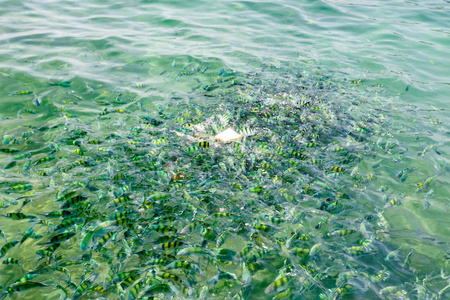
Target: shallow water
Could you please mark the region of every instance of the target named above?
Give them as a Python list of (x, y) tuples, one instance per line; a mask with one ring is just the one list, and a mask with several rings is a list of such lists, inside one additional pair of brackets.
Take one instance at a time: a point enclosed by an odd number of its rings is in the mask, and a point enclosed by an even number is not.
[[(15, 289), (14, 281), (28, 273), (40, 274), (33, 280), (47, 286), (12, 293), (10, 297), (25, 299), (42, 295), (54, 300), (64, 296), (61, 285), (69, 297), (120, 299), (120, 282), (126, 298), (131, 299), (130, 289), (118, 279), (105, 291), (91, 289), (96, 286), (106, 287), (105, 278), (112, 265), (123, 271), (141, 270), (137, 283), (155, 277), (144, 285), (168, 284), (172, 290), (164, 297), (220, 299), (227, 298), (270, 299), (290, 288), (289, 298), (317, 299), (320, 294), (333, 298), (347, 283), (353, 288), (341, 291), (342, 299), (450, 298), (447, 276), (450, 272), (449, 257), (449, 131), (448, 121), (450, 5), (448, 1), (402, 1), (349, 3), (342, 1), (197, 1), (26, 1), (3, 1), (0, 28), (0, 117), (3, 149), (16, 149), (18, 153), (0, 153), (1, 177), (1, 215), (20, 212), (37, 218), (17, 220), (1, 216), (0, 225), (6, 243), (20, 239), (31, 226), (42, 238), (29, 239), (5, 252), (4, 257), (19, 259), (24, 271), (17, 265), (1, 265), (0, 285)], [(65, 205), (54, 200), (72, 191), (87, 198), (88, 204), (66, 208), (78, 223), (68, 229), (76, 235), (63, 243), (53, 254), (61, 259), (42, 259), (35, 253), (57, 234), (38, 220), (47, 219), (56, 227), (64, 220), (42, 216)], [(186, 260), (197, 264), (202, 272), (164, 271), (164, 265), (152, 266), (140, 251), (153, 249), (168, 262)], [(214, 135), (229, 127), (244, 134), (238, 145), (215, 142)], [(132, 209), (134, 226), (103, 224), (114, 212)], [(160, 236), (169, 236), (185, 244), (173, 249), (161, 249)], [(178, 254), (190, 246), (201, 246), (209, 252), (203, 256)], [(278, 276), (292, 276), (277, 291), (266, 290)], [(67, 275), (54, 269), (72, 260), (81, 264), (66, 267), (75, 286), (70, 286)], [(158, 224), (175, 227), (175, 233), (159, 233), (146, 227)], [(107, 231), (118, 234), (102, 248), (95, 245)], [(244, 276), (245, 265), (258, 263), (261, 270), (251, 272), (251, 280)], [(373, 242), (356, 256), (350, 249), (365, 240)], [(129, 195), (132, 202), (117, 205), (112, 202), (121, 195)], [(303, 258), (293, 255), (294, 248), (306, 248), (311, 252)], [(77, 288), (90, 277), (96, 280), (79, 295)], [(181, 276), (182, 281), (156, 277), (166, 272)], [(95, 229), (94, 241), (83, 248), (82, 240)], [(238, 254), (249, 242), (255, 251), (244, 257)], [(218, 247), (237, 252), (230, 258), (222, 258)], [(250, 255), (264, 249), (270, 253), (254, 261)], [(219, 279), (220, 271), (236, 274), (236, 279)], [(28, 191), (14, 188), (15, 184), (32, 184)], [(226, 232), (231, 233), (221, 246), (216, 240)], [(195, 220), (202, 223), (192, 231), (185, 228)], [(342, 238), (338, 230), (356, 230)], [(224, 218), (213, 214), (220, 211), (233, 214)], [(201, 141), (210, 141), (210, 148), (198, 147)], [(267, 216), (285, 219), (272, 224)], [(387, 254), (399, 248), (398, 256), (390, 258)], [(153, 199), (162, 193), (169, 195), (169, 199)], [(46, 163), (37, 161), (47, 156), (55, 157)], [(356, 272), (349, 279), (341, 279), (349, 271)], [(266, 233), (258, 224), (270, 225)], [(334, 167), (343, 167), (343, 172), (332, 171)], [(14, 95), (27, 90), (32, 94)]]

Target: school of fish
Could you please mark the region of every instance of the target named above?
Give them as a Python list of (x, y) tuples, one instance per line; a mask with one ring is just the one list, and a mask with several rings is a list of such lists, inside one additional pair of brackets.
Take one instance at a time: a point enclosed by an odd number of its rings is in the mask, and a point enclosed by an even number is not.
[[(431, 275), (416, 270), (414, 248), (392, 248), (389, 243), (390, 227), (385, 214), (409, 199), (384, 180), (379, 180), (378, 167), (393, 160), (400, 166), (389, 180), (399, 185), (413, 184), (415, 195), (423, 195), (423, 207), (427, 208), (436, 180), (449, 174), (450, 168), (440, 157), (439, 144), (430, 144), (416, 154), (418, 160), (437, 156), (434, 175), (414, 183), (407, 179), (417, 170), (415, 166), (402, 164), (402, 157), (408, 149), (393, 136), (390, 126), (393, 104), (376, 100), (383, 87), (369, 85), (361, 92), (364, 81), (352, 78), (338, 80), (335, 74), (262, 64), (261, 69), (246, 73), (191, 63), (177, 69), (175, 61), (167, 72), (175, 82), (197, 82), (189, 92), (172, 95), (164, 104), (155, 104), (125, 89), (107, 91), (90, 83), (52, 80), (37, 91), (29, 87), (11, 93), (10, 97), (30, 99), (16, 115), (22, 117), (40, 114), (49, 107), (50, 96), (39, 96), (46, 90), (56, 92), (54, 108), (59, 115), (43, 125), (21, 126), (3, 133), (0, 149), (1, 180), (0, 185), (0, 271), (0, 298), (31, 294), (46, 295), (46, 299), (281, 299), (443, 299), (450, 296), (450, 273), (439, 265)], [(242, 138), (222, 143), (213, 137), (229, 128), (236, 130)], [(157, 93), (155, 88), (143, 83), (133, 83), (131, 88), (147, 93)], [(432, 129), (441, 126), (440, 120), (424, 116)], [(14, 80), (14, 74), (4, 72), (2, 80)], [(384, 194), (378, 201), (371, 200), (376, 193)], [(89, 113), (78, 108), (84, 105), (90, 108)], [(5, 122), (13, 117), (2, 116)]]

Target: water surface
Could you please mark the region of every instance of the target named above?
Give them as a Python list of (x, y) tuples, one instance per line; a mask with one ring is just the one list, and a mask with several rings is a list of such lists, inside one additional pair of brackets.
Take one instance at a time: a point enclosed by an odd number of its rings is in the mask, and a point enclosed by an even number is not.
[[(17, 258), (23, 266), (2, 264), (1, 283), (6, 289), (20, 289), (14, 281), (27, 274), (39, 274), (33, 281), (47, 285), (19, 292), (8, 291), (12, 297), (30, 298), (40, 294), (52, 299), (72, 297), (120, 299), (122, 287), (125, 297), (131, 299), (133, 286), (142, 283), (140, 294), (158, 283), (171, 287), (164, 297), (270, 299), (286, 291), (286, 298), (340, 297), (349, 299), (448, 298), (449, 250), (449, 171), (448, 120), (450, 22), (449, 1), (282, 1), (3, 1), (0, 19), (0, 117), (3, 149), (15, 149), (18, 153), (0, 153), (2, 214), (20, 212), (37, 218), (16, 220), (2, 216), (0, 226), (5, 235), (4, 244), (21, 239), (29, 227), (42, 238), (29, 239), (5, 252), (4, 258)], [(67, 231), (76, 233), (49, 257), (40, 260), (36, 251), (51, 245), (50, 239), (65, 230), (54, 232), (54, 228), (70, 217), (76, 221)], [(50, 219), (47, 214), (62, 209), (63, 203), (53, 201), (73, 191), (88, 200), (65, 208), (71, 216)], [(195, 263), (201, 271), (168, 270), (148, 262), (162, 257), (169, 263), (179, 260)], [(245, 135), (237, 144), (220, 144), (213, 136), (229, 127)], [(133, 226), (103, 223), (116, 212), (132, 210)], [(106, 285), (108, 271), (117, 268), (116, 275), (131, 270), (141, 270), (128, 286), (120, 277)], [(202, 256), (178, 254), (193, 245), (209, 251)], [(163, 249), (164, 239), (184, 242), (174, 249)], [(115, 234), (103, 248), (96, 244), (108, 231)], [(153, 225), (174, 226), (174, 232), (155, 232)], [(311, 251), (305, 257), (292, 255), (298, 247)], [(129, 203), (113, 203), (124, 194), (133, 200)], [(176, 274), (182, 281), (158, 277), (165, 273)], [(274, 281), (287, 277), (278, 289), (269, 288)], [(253, 248), (249, 255), (239, 255), (249, 242)], [(90, 244), (82, 244), (91, 231), (94, 236)], [(251, 256), (264, 250), (269, 252), (256, 260)], [(55, 270), (64, 265), (71, 276)], [(202, 223), (197, 228), (185, 229), (195, 221)], [(260, 268), (243, 275), (251, 264)], [(212, 144), (207, 149), (198, 145), (205, 140)], [(141, 251), (156, 250), (155, 258)], [(219, 249), (235, 251), (227, 257)], [(42, 224), (41, 219), (51, 221), (54, 227)], [(356, 231), (341, 237), (340, 230)], [(154, 198), (163, 193), (171, 200)], [(221, 212), (232, 214), (225, 217), (214, 215)], [(84, 281), (87, 287), (77, 292)]]

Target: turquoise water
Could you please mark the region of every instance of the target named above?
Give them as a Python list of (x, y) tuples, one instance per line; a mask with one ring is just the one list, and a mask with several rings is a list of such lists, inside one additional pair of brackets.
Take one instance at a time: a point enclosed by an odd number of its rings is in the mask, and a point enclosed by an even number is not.
[[(138, 295), (158, 298), (251, 299), (340, 297), (346, 299), (433, 299), (450, 297), (449, 276), (449, 131), (448, 98), (450, 94), (450, 3), (446, 1), (355, 1), (158, 1), (3, 1), (0, 20), (0, 126), (4, 150), (0, 155), (0, 214), (23, 213), (36, 219), (0, 218), (5, 244), (20, 239), (29, 228), (43, 237), (29, 238), (20, 245), (15, 245), (1, 257), (18, 259), (22, 266), (1, 264), (0, 283), (11, 298), (24, 299), (45, 295), (48, 299), (81, 298), (133, 299), (132, 288), (142, 283)], [(76, 233), (43, 259), (35, 252), (55, 243), (49, 240), (67, 229), (53, 230), (66, 219), (76, 222), (66, 231)], [(244, 135), (235, 145), (214, 141), (214, 135), (230, 127)], [(131, 225), (105, 223), (112, 214), (122, 211), (133, 211)], [(193, 262), (199, 269), (173, 270), (166, 266), (176, 260)], [(84, 197), (80, 205), (53, 201), (71, 192)], [(136, 270), (137, 278), (115, 278), (109, 285), (106, 278), (110, 269), (116, 274)], [(37, 287), (13, 282), (27, 274), (39, 274), (30, 281), (43, 284)], [(193, 245), (208, 252), (201, 255), (182, 254)], [(147, 292), (158, 283), (169, 289), (165, 294)], [(64, 209), (70, 216), (50, 218), (47, 213)], [(110, 232), (114, 234), (104, 247), (97, 246), (101, 237)], [(162, 241), (183, 242), (178, 247), (166, 249)], [(173, 226), (172, 231), (154, 231), (154, 225)], [(247, 256), (239, 253), (249, 243), (253, 250)], [(130, 203), (113, 203), (122, 196), (130, 196)], [(292, 254), (299, 248), (310, 251), (305, 256)], [(279, 288), (272, 288), (278, 278), (286, 278)], [(269, 252), (258, 259), (251, 256), (264, 250)], [(212, 146), (203, 149), (198, 144), (207, 140)], [(250, 265), (260, 270), (250, 270), (251, 276), (244, 275)], [(355, 230), (341, 237), (340, 230)], [(235, 251), (225, 256), (219, 249)], [(162, 276), (172, 273), (182, 280)], [(167, 263), (150, 262), (159, 257)], [(220, 212), (231, 213), (224, 217), (214, 215)], [(68, 275), (55, 267), (66, 267)], [(154, 256), (141, 251), (157, 251)], [(200, 222), (195, 229), (187, 226)], [(341, 166), (344, 172), (332, 171)]]

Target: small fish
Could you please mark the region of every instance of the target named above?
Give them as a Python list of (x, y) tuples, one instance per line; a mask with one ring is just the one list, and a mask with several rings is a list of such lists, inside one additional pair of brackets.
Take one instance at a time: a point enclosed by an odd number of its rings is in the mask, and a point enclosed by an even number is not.
[(381, 159), (379, 160), (374, 162), (371, 167), (374, 169), (380, 167), (382, 162), (383, 162), (383, 159)]
[(61, 81), (59, 82), (50, 82), (49, 85), (54, 86), (69, 87), (70, 87), (71, 81)]
[(388, 286), (384, 288), (379, 291), (379, 295), (390, 294), (394, 294), (394, 292), (395, 292), (401, 287), (397, 286)]
[(55, 159), (56, 157), (50, 155), (50, 156), (45, 157), (35, 161), (33, 164), (35, 166), (43, 163), (48, 162)]
[(23, 268), (19, 260), (14, 258), (5, 258), (2, 263), (6, 265), (16, 265), (20, 266), (23, 272)]
[(15, 160), (20, 160), (25, 158), (29, 158), (31, 157), (31, 153), (28, 152), (26, 153), (19, 154), (14, 157)]
[(25, 90), (23, 91), (18, 91), (11, 94), (14, 95), (27, 95), (32, 94), (35, 92), (30, 90)]
[(133, 283), (139, 279), (140, 275), (139, 273), (135, 273), (137, 274), (133, 274), (124, 280), (121, 284), (122, 288), (126, 289), (127, 288), (133, 284)]
[(105, 278), (105, 280), (103, 286), (103, 287), (106, 291), (113, 282), (113, 278), (114, 279), (116, 274), (119, 269), (119, 265), (117, 264), (113, 264), (110, 269)]
[(70, 271), (69, 273), (68, 269), (65, 268), (60, 266), (56, 266), (55, 269), (55, 270), (65, 273), (68, 277), (69, 281), (71, 281)]
[(344, 172), (346, 170), (343, 168), (338, 166), (334, 166), (330, 168), (331, 170), (332, 171), (336, 173)]
[(7, 239), (5, 234), (0, 228), (0, 235), (2, 235), (2, 236), (5, 240), (6, 243), (7, 241)]
[(109, 240), (110, 239), (115, 235), (113, 234), (118, 234), (114, 231), (116, 230), (111, 230), (111, 231), (103, 235), (100, 239), (97, 244), (94, 248), (99, 249), (103, 247)]
[(183, 72), (179, 72), (178, 75), (179, 76), (187, 76), (192, 75), (195, 73), (192, 71), (181, 71)]
[(249, 191), (255, 193), (262, 193), (264, 192), (264, 188), (266, 187), (262, 186), (255, 186), (257, 187), (250, 188)]
[(15, 284), (11, 284), (7, 289), (7, 294), (10, 294), (16, 291), (19, 292), (31, 289), (31, 288), (46, 287), (47, 285), (42, 283), (31, 281), (24, 281), (26, 282), (22, 282)]
[(24, 234), (19, 244), (19, 246), (32, 235), (35, 225), (34, 225), (28, 229), (27, 230)]
[[(171, 287), (167, 284), (160, 283), (162, 284), (151, 285), (153, 286), (149, 287), (145, 293), (146, 295), (163, 294), (168, 296), (172, 295), (172, 291)], [(171, 296), (170, 298), (172, 298)]]
[(353, 84), (360, 84), (365, 81), (362, 79), (358, 79), (360, 80), (351, 80), (350, 82)]
[(27, 219), (33, 219), (37, 217), (35, 217), (30, 215), (26, 215), (22, 213), (8, 213), (3, 216), (10, 218), (14, 220), (21, 220), (29, 218)]
[(290, 155), (294, 156), (301, 160), (305, 160), (307, 157), (307, 156), (300, 152), (296, 150), (292, 150), (290, 153)]
[(191, 147), (187, 147), (185, 150), (185, 151), (190, 152), (195, 152), (201, 149), (200, 146), (189, 146)]
[(112, 225), (117, 226), (123, 226), (131, 223), (134, 221), (130, 218), (123, 218), (121, 219), (120, 219), (112, 223)]
[(76, 95), (74, 91), (67, 92), (69, 93), (67, 94), (71, 95), (77, 99), (81, 101), (83, 101), (83, 97), (82, 99), (81, 96)]
[(322, 243), (318, 243), (316, 244), (311, 248), (309, 254), (311, 255), (309, 256), (314, 256), (320, 249), (323, 245)]
[(55, 200), (55, 201), (59, 202), (57, 201), (63, 201), (68, 199), (72, 197), (76, 194), (76, 191), (72, 191), (70, 192), (65, 193), (67, 194), (62, 195)]
[(386, 256), (385, 261), (390, 261), (398, 258), (399, 253), (402, 248), (402, 246), (401, 246), (396, 250), (392, 251)]
[(310, 252), (310, 250), (305, 248), (292, 248), (290, 251), (291, 253), (299, 256), (304, 257), (308, 256)]
[(423, 184), (423, 188), (426, 189), (428, 188), (432, 180), (433, 180), (435, 176), (431, 176), (429, 177), (425, 179), (424, 178)]
[(84, 218), (76, 217), (74, 218), (70, 218), (66, 219), (57, 226), (57, 227), (53, 230), (57, 232), (60, 231), (65, 230), (70, 227), (76, 224), (82, 223), (84, 220)]
[[(15, 135), (4, 135), (3, 144), (5, 145), (17, 143), (15, 142), (18, 140), (13, 136)], [(20, 111), (20, 109), (18, 113), (19, 115)], [(18, 145), (20, 143), (18, 142), (17, 142)], [(6, 153), (8, 152), (2, 151)]]
[(349, 255), (354, 256), (360, 256), (366, 253), (363, 247), (359, 246), (353, 246), (351, 247), (346, 249), (346, 251)]
[(146, 284), (145, 280), (143, 280), (137, 283), (136, 283), (130, 291), (128, 295), (128, 296), (127, 300), (132, 300), (136, 299), (143, 289)]
[(54, 260), (55, 256), (55, 255), (53, 251), (48, 250), (44, 249), (39, 249), (41, 250), (36, 250), (38, 251), (34, 252), (42, 258), (46, 258), (50, 261), (53, 257)]
[(11, 285), (15, 285), (21, 283), (23, 283), (29, 281), (38, 276), (40, 275), (38, 274), (33, 273), (29, 273), (24, 276), (13, 282)]
[(83, 201), (87, 199), (87, 198), (81, 195), (77, 195), (69, 199), (61, 205), (61, 209), (73, 207)]
[(36, 111), (34, 111), (24, 107), (23, 107), (19, 110), (22, 111), (23, 110), (24, 111), (31, 114), (36, 114)]
[(85, 86), (86, 88), (89, 93), (94, 94), (95, 93), (94, 89), (89, 86), (87, 82), (86, 81)]
[(262, 232), (269, 232), (274, 231), (274, 227), (264, 224), (257, 224), (252, 227)]
[(67, 240), (73, 237), (77, 233), (71, 232), (67, 232), (65, 233), (59, 234), (50, 238), (50, 239), (47, 243), (43, 243), (40, 245), (48, 245), (57, 244)]
[(119, 212), (112, 215), (108, 217), (108, 220), (117, 220), (134, 216), (136, 213), (136, 212), (131, 210), (127, 210), (125, 211)]
[(157, 145), (164, 144), (168, 142), (168, 139), (164, 137), (162, 138), (160, 138), (152, 141), (151, 143), (155, 145)]
[(355, 230), (338, 230), (340, 231), (336, 231), (330, 234), (333, 236), (346, 236), (352, 234), (356, 232)]
[(285, 276), (273, 282), (265, 289), (265, 293), (267, 294), (276, 293), (280, 292), (286, 289), (291, 281), (293, 277), (291, 276)]
[(0, 250), (0, 258), (4, 257), (7, 252), (16, 245), (20, 243), (19, 242), (18, 240), (14, 240), (14, 241), (8, 243), (3, 246)]
[(384, 207), (384, 208), (396, 206), (401, 205), (401, 202), (399, 198), (397, 198), (399, 197), (395, 198), (389, 201)]
[(90, 288), (97, 279), (98, 278), (98, 274), (93, 274), (87, 279), (82, 282), (77, 288), (72, 297), (72, 299), (76, 300), (77, 299), (84, 295), (88, 289), (89, 288)]
[(57, 211), (52, 212), (45, 214), (46, 219), (47, 218), (59, 218), (61, 217), (66, 218), (71, 216), (72, 214), (73, 213), (67, 210), (59, 210)]
[(201, 141), (203, 142), (199, 142), (199, 146), (203, 148), (209, 148), (210, 146), (209, 142), (205, 141)]
[(169, 264), (169, 261), (159, 258), (155, 258), (157, 259), (152, 259), (146, 262), (145, 264), (149, 266), (165, 266)]
[(133, 276), (137, 274), (140, 274), (140, 271), (135, 269), (130, 271), (120, 273), (116, 275), (113, 282), (116, 283), (121, 282), (127, 279), (128, 278)]
[(172, 241), (170, 242), (164, 243), (156, 246), (155, 249), (160, 249), (165, 250), (170, 249), (174, 249), (184, 245), (186, 244), (182, 241)]
[(413, 247), (406, 257), (403, 263), (403, 268), (405, 269), (409, 268), (409, 267), (411, 264), (411, 257), (414, 252), (414, 248)]
[(270, 253), (270, 251), (265, 249), (257, 252), (250, 256), (246, 261), (249, 265), (252, 263), (257, 261), (263, 257)]
[(407, 178), (408, 174), (415, 170), (415, 168), (409, 168), (401, 170), (395, 175), (400, 179), (400, 182), (404, 182)]
[(16, 161), (12, 161), (8, 163), (4, 166), (4, 169), (10, 169), (14, 167), (14, 165), (15, 167), (17, 163)]
[(21, 151), (17, 149), (7, 148), (0, 148), (0, 152), (10, 154), (12, 154), (20, 152)]
[(210, 252), (206, 249), (200, 247), (194, 246), (190, 247), (184, 248), (177, 252), (177, 255), (187, 255), (191, 254), (206, 255), (210, 255)]

